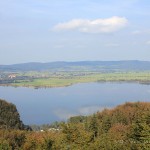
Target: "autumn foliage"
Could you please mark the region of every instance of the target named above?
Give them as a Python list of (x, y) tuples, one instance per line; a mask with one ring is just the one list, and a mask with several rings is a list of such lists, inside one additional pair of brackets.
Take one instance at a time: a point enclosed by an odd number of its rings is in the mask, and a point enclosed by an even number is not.
[(64, 123), (60, 123), (58, 126), (58, 130), (44, 130), (43, 132), (39, 131), (28, 131), (16, 130), (8, 129), (10, 130), (2, 129), (0, 131), (0, 150), (60, 150), (121, 150), (119, 149), (126, 150), (150, 150), (150, 102), (142, 102), (128, 103), (130, 102), (120, 105), (115, 108), (111, 109), (105, 109), (101, 112), (97, 112), (97, 113), (90, 116), (79, 116), (71, 117), (68, 121)]

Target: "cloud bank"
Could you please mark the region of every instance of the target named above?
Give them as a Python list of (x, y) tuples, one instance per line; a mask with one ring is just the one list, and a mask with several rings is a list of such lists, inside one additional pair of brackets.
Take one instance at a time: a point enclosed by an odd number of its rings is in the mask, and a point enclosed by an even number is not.
[(127, 26), (128, 22), (129, 21), (125, 18), (123, 17), (119, 17), (115, 16), (110, 18), (105, 19), (101, 19), (101, 18), (93, 20), (83, 19), (74, 19), (70, 21), (64, 23), (60, 23), (54, 26), (53, 30), (56, 31), (63, 31), (76, 30), (80, 32), (89, 33), (111, 33), (119, 30)]

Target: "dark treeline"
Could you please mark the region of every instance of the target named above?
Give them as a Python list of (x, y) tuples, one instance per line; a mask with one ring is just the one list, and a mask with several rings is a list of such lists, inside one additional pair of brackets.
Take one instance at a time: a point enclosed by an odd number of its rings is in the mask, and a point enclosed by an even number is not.
[(5, 150), (66, 150), (118, 150), (122, 149), (123, 150), (150, 150), (150, 102), (137, 102), (135, 103), (126, 103), (117, 107), (113, 109), (106, 109), (101, 112), (97, 112), (97, 113), (90, 116), (79, 116), (71, 117), (67, 122), (55, 123), (50, 126), (45, 127), (45, 129), (38, 131), (31, 131), (11, 129), (7, 129), (1, 126), (0, 133), (0, 149)]
[(11, 129), (24, 129), (24, 126), (21, 120), (20, 121), (20, 117), (15, 105), (7, 102), (3, 100), (0, 100), (0, 128)]
[(4, 100), (1, 100), (0, 98), (0, 129), (13, 129), (26, 130), (30, 130), (32, 129), (28, 126), (24, 125), (22, 121), (20, 120), (20, 116), (17, 110), (15, 105), (11, 103), (9, 103)]

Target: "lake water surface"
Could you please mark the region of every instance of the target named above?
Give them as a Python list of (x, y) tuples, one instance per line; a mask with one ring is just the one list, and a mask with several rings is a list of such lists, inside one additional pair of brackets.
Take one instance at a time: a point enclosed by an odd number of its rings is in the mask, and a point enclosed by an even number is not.
[(110, 108), (115, 106), (129, 101), (133, 102), (138, 101), (144, 101), (150, 102), (150, 85), (146, 85), (135, 83), (85, 83), (81, 84), (76, 84), (72, 86), (67, 87), (53, 88), (46, 88), (37, 89), (21, 87), (0, 87), (0, 98), (6, 100), (15, 104), (16, 105), (21, 117), (21, 120), (26, 124), (40, 124), (51, 123), (57, 121), (65, 120), (71, 116), (78, 115), (86, 115), (91, 114), (99, 110), (106, 108)]

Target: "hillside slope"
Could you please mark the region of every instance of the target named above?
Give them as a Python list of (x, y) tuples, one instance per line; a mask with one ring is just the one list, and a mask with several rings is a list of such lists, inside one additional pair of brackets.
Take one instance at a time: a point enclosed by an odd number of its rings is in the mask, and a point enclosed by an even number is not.
[(131, 60), (127, 61), (88, 61), (70, 62), (59, 62), (41, 63), (37, 62), (27, 63), (18, 64), (10, 65), (0, 65), (0, 71), (42, 71), (46, 70), (53, 71), (88, 71), (86, 70), (91, 71), (139, 71), (150, 70), (150, 62), (148, 61), (144, 61)]
[(42, 132), (33, 132), (35, 131), (29, 132), (25, 131), (5, 130), (0, 130), (0, 149), (5, 149), (12, 150), (10, 149), (35, 150), (67, 150), (65, 149), (72, 150), (150, 150), (150, 102), (138, 102), (132, 103), (128, 102), (128, 103), (118, 106), (112, 109), (106, 109), (101, 112), (97, 112), (96, 114), (89, 116), (79, 116), (71, 117), (67, 122), (63, 122), (55, 124), (56, 126), (51, 127), (49, 126), (47, 130), (43, 128)]
[(24, 129), (24, 125), (20, 119), (20, 117), (15, 105), (7, 102), (5, 100), (1, 100), (0, 98), (0, 128), (11, 129)]

